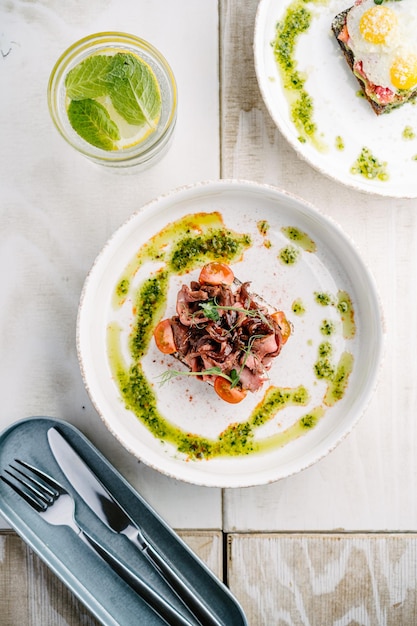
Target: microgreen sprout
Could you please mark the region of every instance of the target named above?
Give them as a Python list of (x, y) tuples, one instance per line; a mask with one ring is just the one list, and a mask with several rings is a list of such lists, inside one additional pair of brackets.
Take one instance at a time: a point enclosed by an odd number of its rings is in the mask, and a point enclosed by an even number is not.
[(218, 305), (215, 299), (211, 301), (205, 302), (200, 303), (200, 307), (204, 313), (207, 318), (213, 321), (217, 321), (220, 319), (220, 315), (219, 311), (233, 311), (243, 313), (249, 317), (259, 317), (261, 321), (271, 327), (271, 324), (263, 313), (260, 309), (248, 309), (240, 307), (228, 306), (222, 305)]
[(198, 376), (211, 375), (220, 376), (224, 378), (233, 384), (235, 380), (239, 380), (236, 370), (232, 370), (230, 373), (230, 376), (223, 372), (220, 367), (216, 366), (201, 371), (197, 371), (173, 370), (171, 369), (164, 372), (158, 377), (160, 379), (159, 384), (162, 385), (168, 382), (172, 379), (179, 376)]
[[(262, 339), (268, 335), (263, 334), (255, 334), (248, 338), (247, 346), (241, 346), (241, 352), (244, 357), (239, 369), (233, 369), (227, 374), (218, 366), (211, 367), (200, 371), (178, 370), (170, 369), (164, 372), (159, 377), (159, 384), (162, 385), (176, 377), (181, 376), (219, 376), (230, 382), (231, 389), (240, 384), (240, 376), (246, 365), (248, 359), (252, 351), (252, 347), (256, 339)], [(260, 309), (248, 309), (240, 307), (218, 305), (215, 299), (204, 302), (200, 302), (199, 306), (205, 317), (211, 321), (218, 322), (221, 316), (219, 311), (233, 311), (244, 314), (248, 317), (257, 317), (272, 330), (273, 327), (271, 323)], [(198, 312), (193, 315), (197, 317)], [(232, 327), (229, 332), (233, 331)]]

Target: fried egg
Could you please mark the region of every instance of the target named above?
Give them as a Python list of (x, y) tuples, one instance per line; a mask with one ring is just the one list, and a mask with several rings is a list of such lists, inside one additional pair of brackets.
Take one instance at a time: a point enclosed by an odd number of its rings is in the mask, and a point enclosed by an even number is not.
[(417, 86), (417, 0), (394, 0), (385, 2), (381, 4), (375, 4), (374, 0), (364, 0), (360, 3), (354, 5), (348, 14), (346, 23), (349, 36), (348, 44), (352, 51), (356, 61), (361, 61), (364, 73), (371, 82), (395, 92), (412, 89)]

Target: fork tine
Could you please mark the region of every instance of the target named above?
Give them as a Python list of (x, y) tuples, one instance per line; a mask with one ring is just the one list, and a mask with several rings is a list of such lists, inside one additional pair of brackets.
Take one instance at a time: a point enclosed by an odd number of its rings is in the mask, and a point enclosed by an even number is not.
[[(28, 490), (23, 489), (21, 485), (26, 486), (27, 485), (20, 480), (21, 486), (17, 484), (4, 475), (0, 475), (0, 479), (13, 489), (13, 490), (38, 512), (45, 511), (47, 508), (47, 504), (43, 501), (36, 497), (33, 491), (28, 488)], [(11, 476), (14, 480), (18, 480), (12, 473), (7, 470), (4, 470), (7, 474)]]
[[(10, 464), (8, 470), (5, 470), (6, 473), (19, 483), (27, 490), (28, 490), (48, 506), (53, 503), (55, 494), (48, 486), (44, 485), (37, 479), (23, 472), (18, 468)], [(13, 473), (9, 470), (13, 470)]]
[(15, 459), (15, 462), (29, 470), (38, 477), (42, 479), (43, 483), (53, 488), (55, 496), (58, 496), (61, 491), (61, 485), (50, 476), (32, 465), (24, 461), (18, 460), (20, 459)]
[(15, 463), (21, 465), (21, 469), (12, 464), (9, 465), (9, 469), (3, 470), (6, 475), (1, 476), (2, 480), (11, 487), (16, 493), (22, 497), (33, 507), (39, 512), (44, 511), (59, 497), (61, 490), (59, 484), (46, 474), (39, 470), (35, 467), (19, 459), (15, 459)]
[(48, 499), (46, 494), (53, 499), (58, 497), (60, 493), (59, 485), (51, 478), (35, 467), (25, 462), (15, 458), (15, 462), (31, 472), (30, 474), (24, 472), (20, 469), (10, 464), (11, 467), (22, 476), (30, 481), (34, 486), (42, 491), (46, 499)]

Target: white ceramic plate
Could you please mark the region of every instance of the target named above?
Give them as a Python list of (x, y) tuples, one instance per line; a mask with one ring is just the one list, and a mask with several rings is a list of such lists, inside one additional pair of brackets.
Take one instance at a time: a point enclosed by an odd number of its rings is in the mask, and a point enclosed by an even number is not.
[[(297, 131), (290, 117), (288, 102), (277, 67), (271, 43), (276, 39), (276, 23), (281, 21), (294, 0), (261, 0), (257, 12), (254, 41), (254, 51), (256, 72), (262, 96), (272, 118), (279, 129), (298, 154), (322, 173), (355, 189), (383, 196), (416, 198), (417, 194), (417, 161), (413, 159), (417, 154), (417, 106), (408, 104), (388, 114), (377, 116), (365, 99), (357, 96), (360, 86), (351, 73), (331, 30), (333, 17), (353, 4), (353, 0), (327, 0), (317, 3), (312, 0), (304, 5), (313, 15), (309, 29), (299, 37), (296, 49), (296, 58), (299, 70), (307, 75), (306, 90), (313, 99), (314, 119), (327, 151), (319, 151), (310, 142), (300, 143)], [(368, 179), (350, 171), (363, 147), (367, 147), (378, 161), (387, 163), (388, 180)], [(414, 130), (415, 138), (411, 140), (403, 139), (403, 131), (408, 126)], [(341, 137), (345, 146), (343, 150), (336, 149), (336, 137)]]
[[(168, 475), (184, 481), (207, 486), (238, 487), (268, 483), (302, 470), (328, 453), (352, 428), (366, 407), (374, 388), (382, 349), (383, 329), (378, 300), (372, 279), (351, 243), (336, 225), (307, 203), (276, 188), (243, 181), (220, 181), (199, 184), (177, 190), (152, 202), (136, 213), (116, 232), (99, 255), (85, 283), (80, 304), (77, 334), (77, 344), (82, 374), (91, 399), (108, 428), (129, 451), (147, 464)], [(209, 385), (190, 377), (175, 378), (161, 387), (156, 378), (174, 363), (172, 357), (161, 355), (152, 342), (141, 363), (158, 399), (158, 407), (163, 416), (182, 430), (215, 439), (231, 424), (246, 421), (270, 384), (289, 389), (304, 385), (311, 397), (306, 406), (293, 406), (283, 409), (268, 423), (255, 431), (255, 438), (263, 441), (289, 428), (316, 406), (322, 405), (327, 386), (325, 381), (317, 379), (314, 369), (320, 344), (326, 339), (320, 329), (324, 319), (334, 322), (335, 332), (330, 338), (335, 363), (345, 350), (353, 356), (354, 364), (344, 397), (332, 407), (325, 407), (325, 413), (315, 426), (283, 446), (275, 446), (261, 453), (230, 457), (223, 456), (206, 460), (189, 460), (173, 446), (155, 438), (147, 428), (125, 405), (110, 369), (107, 345), (107, 326), (116, 321), (122, 326), (120, 345), (128, 366), (130, 358), (128, 339), (134, 319), (132, 307), (139, 284), (157, 269), (155, 263), (142, 266), (123, 307), (115, 308), (112, 301), (115, 288), (130, 262), (149, 240), (168, 225), (190, 214), (219, 212), (227, 228), (250, 235), (252, 242), (242, 260), (233, 265), (236, 277), (252, 282), (252, 289), (267, 300), (272, 306), (285, 311), (293, 324), (293, 333), (272, 367), (269, 381), (261, 392), (249, 394), (241, 404), (231, 405), (220, 400)], [(345, 339), (337, 307), (318, 305), (316, 293), (326, 293), (334, 297), (340, 290), (348, 292), (353, 305), (356, 333), (353, 338)], [(172, 276), (164, 318), (174, 314), (176, 294), (180, 285), (198, 277), (197, 269), (182, 277)], [(286, 237), (281, 229), (290, 226), (309, 235), (316, 245), (316, 252), (307, 252)], [(300, 253), (295, 265), (285, 266), (279, 259), (280, 250), (293, 244)], [(294, 315), (291, 307), (300, 299), (305, 309), (304, 315)], [(259, 224), (263, 219), (270, 226), (266, 236), (260, 232)]]

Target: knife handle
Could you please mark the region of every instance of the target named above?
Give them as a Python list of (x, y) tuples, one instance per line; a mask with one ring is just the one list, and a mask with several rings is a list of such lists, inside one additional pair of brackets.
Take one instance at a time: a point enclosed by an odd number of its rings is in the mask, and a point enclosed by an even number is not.
[(195, 626), (175, 609), (173, 606), (160, 595), (141, 577), (128, 568), (125, 564), (106, 549), (95, 540), (86, 532), (80, 529), (78, 534), (80, 538), (102, 558), (105, 562), (109, 564), (116, 573), (133, 589), (137, 592), (158, 615), (170, 626)]
[(133, 525), (130, 525), (120, 532), (128, 537), (131, 542), (140, 550), (148, 560), (159, 572), (185, 605), (204, 626), (224, 626), (198, 597), (186, 583), (169, 564), (153, 547), (145, 538), (141, 531)]

